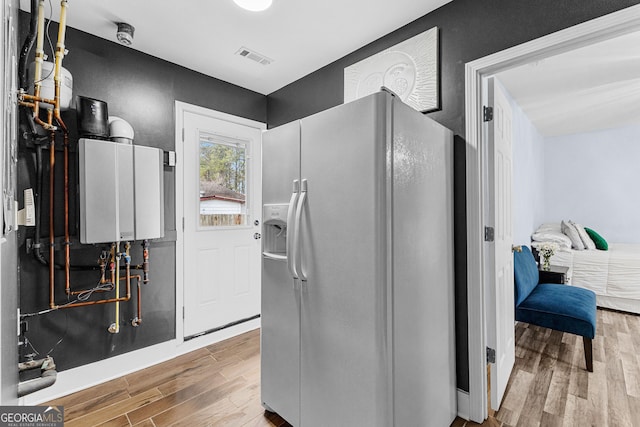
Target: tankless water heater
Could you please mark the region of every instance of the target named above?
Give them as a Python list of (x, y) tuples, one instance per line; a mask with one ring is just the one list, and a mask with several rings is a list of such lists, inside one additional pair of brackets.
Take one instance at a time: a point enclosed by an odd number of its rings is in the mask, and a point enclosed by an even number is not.
[(80, 243), (102, 243), (160, 238), (164, 236), (163, 165), (163, 151), (157, 148), (117, 143), (109, 141), (88, 139), (79, 139)]

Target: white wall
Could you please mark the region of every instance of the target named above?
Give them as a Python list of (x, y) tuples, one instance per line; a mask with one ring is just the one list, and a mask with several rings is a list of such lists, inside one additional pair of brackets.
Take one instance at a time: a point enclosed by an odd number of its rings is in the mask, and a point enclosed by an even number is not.
[(544, 205), (545, 201), (543, 184), (544, 158), (544, 138), (516, 103), (509, 98), (512, 108), (513, 143), (512, 147), (513, 161), (513, 184), (512, 191), (514, 244), (520, 244), (529, 245), (532, 232), (540, 225), (544, 216)]
[(616, 129), (549, 138), (545, 138), (544, 161), (545, 178), (544, 183), (545, 205), (544, 220), (551, 222), (569, 219), (595, 230), (609, 242), (640, 243), (640, 124)]

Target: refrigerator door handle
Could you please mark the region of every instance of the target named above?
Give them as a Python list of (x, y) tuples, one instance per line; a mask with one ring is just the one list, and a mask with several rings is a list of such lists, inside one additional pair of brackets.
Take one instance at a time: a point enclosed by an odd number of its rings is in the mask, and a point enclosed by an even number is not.
[(292, 193), (288, 208), (287, 219), (286, 249), (286, 255), (288, 270), (294, 279), (298, 279), (295, 262), (295, 240), (296, 229), (294, 225), (295, 210), (296, 210), (299, 194), (299, 180), (294, 180)]
[(267, 259), (274, 260), (282, 261), (287, 260), (287, 259), (286, 255), (282, 255), (269, 252), (263, 252), (263, 257)]
[(307, 180), (303, 179), (301, 183), (300, 194), (300, 198), (299, 198), (295, 216), (295, 228), (296, 230), (294, 240), (295, 238), (295, 260), (294, 265), (299, 277), (301, 281), (306, 281), (307, 279), (303, 271), (302, 264), (300, 242), (300, 238), (301, 232), (300, 227), (302, 214), (307, 195)]

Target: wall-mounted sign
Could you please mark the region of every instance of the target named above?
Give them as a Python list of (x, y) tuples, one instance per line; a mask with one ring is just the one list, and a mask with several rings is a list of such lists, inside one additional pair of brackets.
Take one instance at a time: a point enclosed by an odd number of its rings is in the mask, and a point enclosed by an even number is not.
[(422, 112), (434, 111), (440, 108), (439, 95), (439, 75), (438, 28), (435, 27), (348, 67), (344, 71), (344, 103), (378, 92), (383, 85), (398, 95), (402, 101)]

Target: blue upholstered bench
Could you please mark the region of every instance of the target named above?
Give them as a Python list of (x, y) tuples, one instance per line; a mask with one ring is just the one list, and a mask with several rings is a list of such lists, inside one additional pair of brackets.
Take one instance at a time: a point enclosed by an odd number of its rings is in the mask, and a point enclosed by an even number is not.
[(515, 320), (582, 336), (587, 370), (593, 373), (592, 352), (592, 340), (595, 336), (596, 326), (596, 297), (594, 292), (586, 289), (560, 284), (539, 283), (539, 274), (536, 262), (529, 248), (523, 245), (521, 252), (514, 252), (515, 306)]

